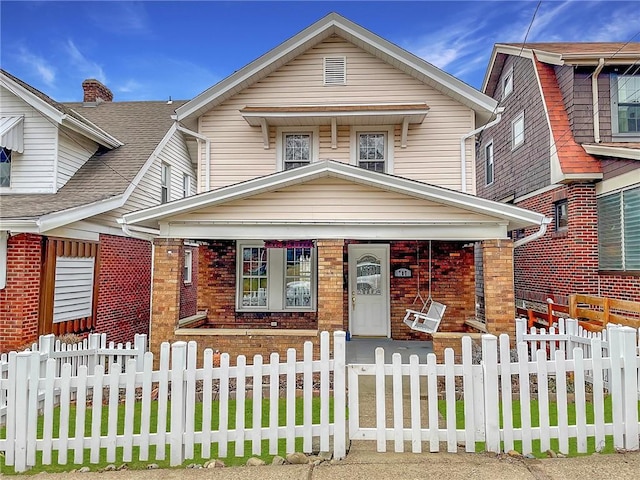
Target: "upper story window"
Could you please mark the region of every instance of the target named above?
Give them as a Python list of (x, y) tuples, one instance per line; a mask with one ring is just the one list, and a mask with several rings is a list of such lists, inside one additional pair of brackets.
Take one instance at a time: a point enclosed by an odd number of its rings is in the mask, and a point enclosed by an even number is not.
[(486, 185), (492, 184), (494, 180), (494, 149), (493, 140), (485, 146), (485, 175)]
[(567, 230), (568, 226), (568, 201), (566, 199), (558, 201), (554, 204), (555, 230), (559, 232)]
[(508, 97), (513, 91), (513, 67), (511, 67), (504, 75), (502, 78), (502, 100)]
[(525, 127), (524, 118), (524, 110), (513, 120), (511, 124), (511, 128), (512, 134), (511, 133), (512, 146), (512, 150), (514, 150), (523, 144), (525, 139), (525, 132), (524, 125)]
[(324, 85), (346, 85), (346, 57), (341, 56), (339, 57), (324, 57)]
[(386, 139), (386, 133), (358, 133), (358, 166), (365, 169), (380, 172), (385, 172), (385, 167), (387, 154)]
[(288, 170), (309, 164), (311, 162), (312, 154), (312, 133), (286, 133), (284, 136), (284, 170)]
[(632, 188), (601, 197), (597, 199), (598, 219), (598, 242), (599, 266), (600, 270), (623, 271), (640, 271), (640, 228), (637, 227), (640, 222), (640, 186)]
[(0, 147), (0, 187), (10, 187), (11, 183), (11, 160), (12, 150), (8, 149), (4, 147)]
[(170, 179), (171, 175), (170, 170), (170, 166), (165, 163), (161, 163), (161, 203), (167, 203), (170, 198)]
[(612, 129), (614, 134), (626, 134), (629, 136), (640, 136), (640, 75), (619, 75), (612, 78), (612, 95), (613, 99), (612, 104)]
[(183, 194), (183, 198), (185, 198), (192, 195), (191, 187), (191, 176), (187, 174), (183, 174), (183, 188), (182, 186)]

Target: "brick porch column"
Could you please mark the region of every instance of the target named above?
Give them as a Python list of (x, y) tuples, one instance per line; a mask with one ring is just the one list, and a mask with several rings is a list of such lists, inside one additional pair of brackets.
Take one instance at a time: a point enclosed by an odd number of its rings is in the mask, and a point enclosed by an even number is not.
[(159, 359), (160, 344), (164, 341), (171, 341), (179, 319), (180, 307), (180, 286), (181, 280), (183, 239), (154, 239), (154, 261), (151, 322), (150, 333), (150, 349), (155, 354), (155, 359)]
[(486, 326), (489, 333), (497, 335), (507, 333), (513, 337), (515, 330), (515, 304), (514, 281), (513, 252), (513, 242), (509, 239), (501, 239), (499, 240), (487, 240), (482, 242), (483, 267), (484, 271), (484, 290)]
[(317, 240), (318, 267), (318, 330), (331, 332), (344, 329), (343, 324), (343, 314), (344, 310), (343, 299), (343, 257), (344, 239), (337, 240)]

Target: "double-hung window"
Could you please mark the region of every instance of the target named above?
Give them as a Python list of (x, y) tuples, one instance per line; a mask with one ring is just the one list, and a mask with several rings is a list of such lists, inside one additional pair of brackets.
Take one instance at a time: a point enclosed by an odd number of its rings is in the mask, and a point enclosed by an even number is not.
[(312, 133), (285, 133), (283, 142), (284, 154), (284, 170), (288, 170), (310, 164), (312, 157)]
[(380, 172), (385, 172), (385, 168), (387, 152), (386, 143), (386, 133), (365, 133), (363, 132), (358, 134), (358, 166), (365, 169)]
[(640, 271), (640, 186), (628, 189), (601, 197), (597, 199), (598, 216), (599, 270), (624, 271)]
[(191, 176), (185, 173), (183, 176), (183, 185), (182, 189), (183, 197), (184, 198), (191, 196), (192, 192), (191, 187)]
[(4, 147), (0, 147), (0, 187), (10, 187), (11, 171), (11, 159), (12, 151)]
[(170, 170), (170, 166), (165, 163), (161, 163), (161, 203), (167, 203), (170, 198), (170, 176), (171, 178)]
[(491, 185), (494, 180), (494, 149), (493, 140), (485, 146), (485, 173), (486, 185)]
[(513, 120), (511, 124), (512, 130), (512, 150), (514, 150), (523, 144), (525, 139), (525, 131), (524, 114), (524, 110)]
[(502, 79), (502, 100), (506, 99), (513, 91), (513, 68), (510, 68), (504, 75)]
[(622, 134), (628, 136), (640, 136), (640, 75), (620, 75), (612, 78), (612, 89), (614, 89), (612, 96), (612, 128), (614, 134)]
[(302, 247), (266, 248), (262, 242), (238, 244), (238, 299), (237, 306), (239, 310), (248, 311), (300, 311), (311, 310), (315, 308), (316, 262), (314, 248)]

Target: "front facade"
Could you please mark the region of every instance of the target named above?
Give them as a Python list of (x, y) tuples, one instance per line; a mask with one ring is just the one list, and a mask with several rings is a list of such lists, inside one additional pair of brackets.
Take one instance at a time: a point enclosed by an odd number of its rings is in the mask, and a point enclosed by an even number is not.
[[(474, 130), (493, 119), (496, 102), (451, 76), (341, 17), (332, 13), (176, 110), (175, 120), (198, 137), (198, 195), (123, 216), (124, 226), (159, 230), (155, 245), (151, 344), (156, 349), (162, 340), (193, 339), (234, 355), (279, 351), (318, 338), (318, 331), (348, 330), (352, 336), (375, 336), (401, 339), (428, 338), (402, 323), (407, 308), (421, 309), (429, 296), (448, 305), (440, 330), (462, 332), (466, 321), (476, 317), (474, 253), (486, 257), (484, 268), (487, 330), (508, 331), (513, 321), (512, 243), (506, 233), (511, 229), (545, 225), (545, 216), (475, 197)], [(184, 275), (194, 274), (182, 266), (185, 239), (199, 244), (197, 314), (185, 317), (181, 311)]]
[[(569, 294), (578, 293), (640, 301), (640, 230), (638, 226), (640, 206), (640, 111), (638, 107), (640, 43), (617, 44), (562, 43), (556, 44), (495, 45), (482, 90), (498, 102), (503, 113), (500, 123), (484, 130), (479, 137), (476, 151), (478, 196), (511, 204), (536, 211), (554, 219), (544, 237), (515, 249), (515, 280), (518, 305), (529, 302), (544, 304), (548, 298), (566, 305)], [(510, 232), (514, 240), (531, 233), (530, 229)]]
[[(112, 102), (112, 93), (96, 79), (84, 81), (84, 103), (60, 104), (7, 72), (0, 71), (0, 148), (0, 352), (14, 350), (36, 341), (39, 334), (105, 332), (115, 342), (132, 341), (135, 333), (148, 333), (150, 314), (152, 242), (148, 232), (131, 230), (124, 232), (117, 220), (122, 214), (159, 203), (195, 193), (195, 170), (191, 163), (187, 140), (173, 125), (170, 117), (177, 105), (168, 105), (164, 102)], [(171, 166), (174, 176), (162, 176), (163, 166)]]

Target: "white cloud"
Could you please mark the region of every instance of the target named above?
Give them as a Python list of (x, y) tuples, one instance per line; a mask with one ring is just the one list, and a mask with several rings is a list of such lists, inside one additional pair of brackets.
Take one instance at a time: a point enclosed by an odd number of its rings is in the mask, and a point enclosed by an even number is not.
[(142, 2), (119, 2), (106, 2), (106, 4), (90, 2), (88, 13), (89, 17), (95, 25), (104, 30), (112, 33), (121, 34), (143, 34), (151, 31), (148, 14)]
[(41, 79), (47, 86), (53, 86), (56, 78), (56, 72), (54, 67), (46, 60), (42, 57), (31, 52), (24, 46), (18, 46), (18, 60), (32, 69)]
[(135, 80), (129, 78), (124, 84), (116, 86), (115, 88), (118, 92), (125, 93), (132, 93), (141, 90), (144, 85)]
[(79, 72), (87, 78), (94, 78), (105, 84), (106, 84), (106, 76), (101, 66), (94, 62), (86, 58), (71, 39), (69, 39), (65, 45), (65, 50), (69, 56), (70, 62), (73, 65), (79, 70)]

